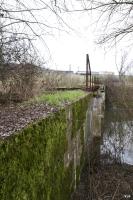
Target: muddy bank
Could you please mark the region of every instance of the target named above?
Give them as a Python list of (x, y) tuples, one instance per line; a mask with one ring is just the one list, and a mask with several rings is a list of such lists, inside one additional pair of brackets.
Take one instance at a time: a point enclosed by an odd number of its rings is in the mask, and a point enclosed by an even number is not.
[(106, 164), (103, 162), (104, 164), (102, 164), (93, 168), (90, 168), (88, 164), (83, 171), (81, 178), (81, 180), (79, 186), (75, 192), (72, 197), (72, 200), (121, 200), (128, 199), (132, 200), (133, 198), (133, 166), (132, 166), (125, 164), (120, 164), (116, 163), (110, 164)]

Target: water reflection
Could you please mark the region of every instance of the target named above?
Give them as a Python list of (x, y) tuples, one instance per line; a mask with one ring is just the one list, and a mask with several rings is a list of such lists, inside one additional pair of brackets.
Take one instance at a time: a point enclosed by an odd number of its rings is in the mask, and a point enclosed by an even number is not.
[(128, 164), (133, 165), (133, 116), (132, 112), (126, 110), (114, 109), (110, 109), (112, 110), (107, 110), (105, 114), (104, 126), (103, 133), (103, 142), (101, 146), (101, 151), (102, 155), (108, 155), (107, 158), (108, 158), (108, 162), (112, 162), (116, 161), (117, 162), (123, 163), (123, 162)]

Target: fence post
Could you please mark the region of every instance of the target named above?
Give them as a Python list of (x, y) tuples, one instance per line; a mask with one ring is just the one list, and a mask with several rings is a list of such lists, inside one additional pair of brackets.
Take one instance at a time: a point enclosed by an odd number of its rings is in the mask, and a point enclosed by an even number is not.
[(91, 70), (90, 63), (89, 56), (90, 55), (86, 54), (86, 90), (88, 90), (88, 75), (90, 75), (89, 79), (90, 78), (89, 80), (90, 84), (89, 85), (91, 91), (91, 81), (92, 83), (91, 76)]
[(88, 54), (86, 54), (86, 90), (88, 90)]

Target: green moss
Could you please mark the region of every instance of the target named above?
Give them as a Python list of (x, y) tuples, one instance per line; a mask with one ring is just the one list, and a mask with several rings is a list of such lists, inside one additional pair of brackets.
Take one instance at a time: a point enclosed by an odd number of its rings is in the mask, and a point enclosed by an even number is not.
[(68, 91), (59, 91), (54, 93), (48, 94), (43, 94), (40, 96), (38, 96), (32, 99), (28, 102), (26, 103), (35, 103), (33, 102), (39, 103), (43, 103), (45, 102), (51, 105), (61, 106), (62, 104), (67, 103), (73, 102), (82, 97), (82, 98), (87, 95), (87, 93), (81, 90), (76, 90), (70, 91), (70, 90)]
[[(27, 127), (20, 133), (15, 134), (4, 140), (0, 140), (0, 199), (3, 200), (69, 200), (74, 187), (73, 163), (71, 163), (67, 169), (64, 165), (64, 155), (67, 150), (68, 142), (66, 137), (67, 123), (67, 113), (65, 109), (63, 109), (58, 112), (47, 118), (39, 121), (34, 124), (32, 124)], [(73, 127), (72, 125), (73, 138), (79, 128), (81, 131), (81, 139), (83, 144), (83, 123), (85, 119), (86, 112), (88, 104), (88, 96), (81, 100), (72, 104), (73, 116)], [(80, 170), (77, 175), (79, 177)]]
[(88, 100), (91, 99), (87, 96), (79, 101), (77, 101), (74, 105), (73, 103), (72, 112), (72, 137), (74, 137), (79, 129), (80, 129), (81, 125), (85, 121), (87, 108), (88, 108)]

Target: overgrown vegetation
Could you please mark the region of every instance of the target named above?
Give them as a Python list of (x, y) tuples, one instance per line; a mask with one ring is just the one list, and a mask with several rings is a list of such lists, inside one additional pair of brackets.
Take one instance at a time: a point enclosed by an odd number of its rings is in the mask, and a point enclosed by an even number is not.
[(36, 94), (38, 94), (37, 89), (37, 80), (40, 75), (40, 68), (32, 64), (27, 64), (29, 63), (22, 65), (13, 64), (5, 66), (6, 65), (0, 66), (0, 102), (3, 103), (16, 102), (20, 102), (28, 99), (32, 97)]
[[(78, 75), (71, 73), (73, 74), (68, 74), (64, 72), (62, 72), (47, 70), (42, 69), (36, 65), (27, 63), (28, 64), (13, 64), (0, 66), (0, 103), (19, 102), (21, 102), (29, 99), (35, 96), (40, 95), (46, 92), (46, 91), (50, 91), (52, 92), (61, 87), (62, 88), (73, 88), (82, 87), (83, 83), (84, 83), (84, 79)], [(43, 95), (36, 99), (40, 100), (45, 99), (50, 98), (47, 96), (46, 98)], [(72, 93), (70, 93), (70, 96), (72, 96)]]
[(125, 109), (129, 109), (128, 112), (130, 112), (133, 107), (133, 85), (132, 78), (129, 76), (125, 76), (119, 79), (118, 77), (117, 79), (113, 77), (107, 78), (109, 79), (105, 81), (106, 87), (106, 99), (108, 105), (109, 103), (111, 107), (112, 106), (117, 107)]
[(46, 90), (53, 90), (59, 88), (72, 88), (83, 87), (81, 86), (85, 85), (85, 79), (84, 77), (77, 74), (72, 73), (74, 72), (68, 71), (63, 71), (44, 69), (42, 73), (41, 80), (40, 78), (41, 84), (43, 86), (40, 86)]
[(59, 106), (67, 104), (77, 100), (77, 99), (81, 99), (80, 98), (85, 96), (86, 94), (87, 96), (87, 93), (81, 90), (75, 90), (71, 91), (55, 91), (54, 93), (46, 94), (48, 93), (43, 94), (40, 96), (38, 96), (29, 101), (31, 103), (47, 103), (51, 105), (54, 105)]

